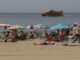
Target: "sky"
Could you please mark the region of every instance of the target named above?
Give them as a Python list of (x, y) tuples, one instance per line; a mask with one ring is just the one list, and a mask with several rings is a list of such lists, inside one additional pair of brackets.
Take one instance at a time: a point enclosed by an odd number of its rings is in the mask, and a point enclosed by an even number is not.
[(80, 13), (80, 0), (0, 0), (0, 13), (39, 13), (52, 9), (59, 11), (59, 10), (63, 10), (65, 14), (66, 13)]

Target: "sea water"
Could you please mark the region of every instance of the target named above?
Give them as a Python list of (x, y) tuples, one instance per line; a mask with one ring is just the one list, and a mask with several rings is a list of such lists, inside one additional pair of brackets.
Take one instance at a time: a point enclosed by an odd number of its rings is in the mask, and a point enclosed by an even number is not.
[[(65, 13), (64, 16), (54, 17), (45, 16), (41, 16), (41, 14), (39, 13), (1, 13), (0, 16), (0, 24), (4, 23), (5, 24), (18, 25), (16, 24), (21, 25), (22, 25), (26, 27), (26, 26), (31, 25), (42, 24), (50, 27), (57, 24), (74, 24), (75, 22), (79, 24), (80, 26), (80, 14), (78, 13)], [(1, 32), (3, 28), (0, 28), (0, 30)]]

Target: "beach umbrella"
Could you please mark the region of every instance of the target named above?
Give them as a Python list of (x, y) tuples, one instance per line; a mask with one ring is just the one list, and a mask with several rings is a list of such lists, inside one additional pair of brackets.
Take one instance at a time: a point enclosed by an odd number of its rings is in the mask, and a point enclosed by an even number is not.
[(44, 24), (38, 24), (33, 26), (35, 27), (33, 28), (38, 29), (48, 29), (50, 27), (46, 26), (42, 25)]
[(7, 29), (12, 30), (21, 29), (25, 29), (25, 27), (21, 25), (14, 25), (9, 28)]
[(30, 25), (26, 27), (29, 29), (34, 29), (34, 25)]
[(10, 27), (12, 25), (8, 24), (0, 24), (0, 27)]
[(11, 27), (11, 25), (9, 24), (0, 24), (0, 27), (4, 27), (5, 31), (7, 27)]
[(56, 25), (50, 28), (50, 30), (59, 29), (70, 29), (72, 27), (70, 25), (64, 24), (59, 24), (57, 25)]

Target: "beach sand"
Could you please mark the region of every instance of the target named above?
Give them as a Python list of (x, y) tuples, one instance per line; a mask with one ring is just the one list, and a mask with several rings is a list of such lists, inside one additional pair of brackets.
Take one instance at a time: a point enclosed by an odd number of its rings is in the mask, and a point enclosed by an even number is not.
[(75, 44), (70, 43), (69, 46), (55, 46), (51, 45), (47, 46), (37, 45), (33, 45), (33, 43), (38, 43), (42, 41), (38, 39), (34, 39), (36, 40), (32, 40), (20, 41), (13, 43), (5, 42), (7, 43), (3, 42), (0, 42), (0, 60), (80, 60), (80, 44), (78, 43), (79, 44), (73, 43)]

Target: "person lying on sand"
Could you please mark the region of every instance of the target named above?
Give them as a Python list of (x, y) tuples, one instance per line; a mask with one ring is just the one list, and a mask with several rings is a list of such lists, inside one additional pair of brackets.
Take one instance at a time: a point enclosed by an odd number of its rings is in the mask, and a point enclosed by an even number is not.
[(54, 42), (50, 42), (46, 41), (42, 43), (34, 43), (34, 45), (55, 45), (55, 43)]

